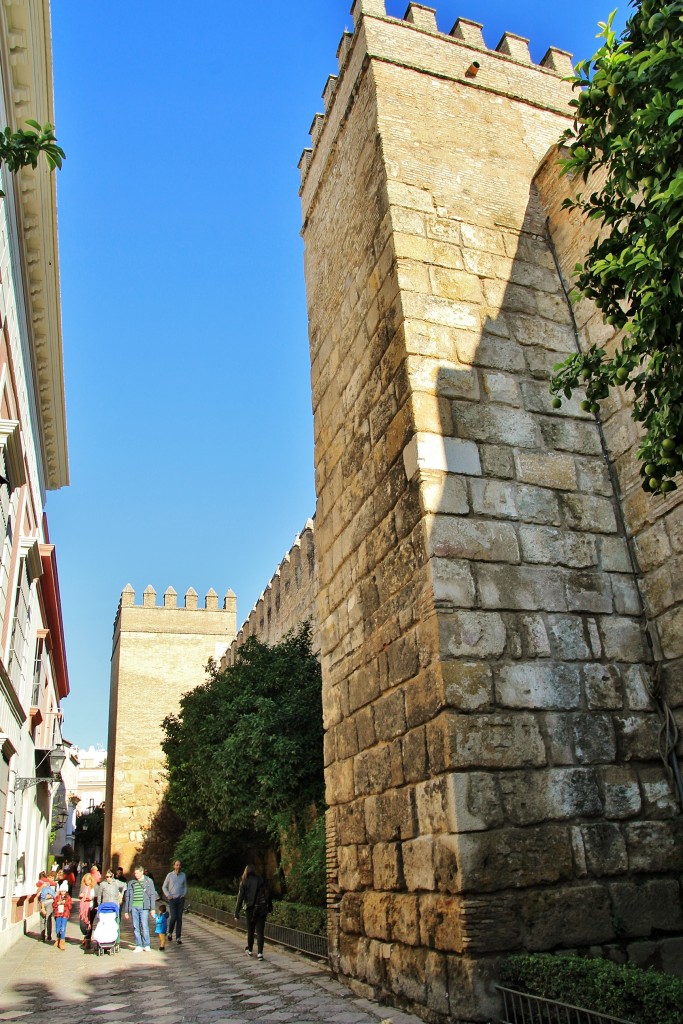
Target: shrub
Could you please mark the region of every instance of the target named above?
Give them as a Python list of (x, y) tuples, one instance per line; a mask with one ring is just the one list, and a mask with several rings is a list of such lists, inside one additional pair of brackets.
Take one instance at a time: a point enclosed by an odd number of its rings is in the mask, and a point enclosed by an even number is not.
[[(269, 918), (272, 923), (314, 934), (325, 935), (327, 930), (327, 920), (325, 908), (308, 906), (294, 903), (274, 902), (273, 911)], [(229, 913), (234, 914), (237, 899), (236, 895), (231, 895), (196, 886), (188, 886), (188, 899), (190, 903), (203, 904)]]
[(574, 956), (556, 956), (551, 954), (514, 955), (503, 962), (500, 975), (502, 985), (530, 994), (570, 1004), (638, 1024), (683, 1024), (683, 980), (650, 969), (644, 970), (633, 964), (622, 965), (606, 960)]

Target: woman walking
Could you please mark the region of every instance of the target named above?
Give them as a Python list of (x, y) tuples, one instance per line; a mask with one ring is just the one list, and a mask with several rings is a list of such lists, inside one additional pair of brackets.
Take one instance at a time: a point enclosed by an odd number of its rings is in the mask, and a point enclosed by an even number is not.
[(79, 897), (79, 923), (81, 932), (84, 936), (80, 946), (85, 950), (91, 949), (92, 923), (95, 914), (96, 901), (95, 896), (95, 884), (92, 874), (88, 872), (83, 877), (81, 881), (81, 887)]
[(257, 957), (259, 961), (263, 961), (264, 932), (267, 915), (272, 911), (272, 901), (268, 887), (264, 880), (257, 873), (253, 864), (248, 864), (242, 873), (235, 913), (235, 921), (239, 920), (240, 910), (244, 904), (245, 908), (247, 927), (247, 945), (245, 951), (250, 958), (253, 954), (253, 946), (255, 935), (257, 942)]

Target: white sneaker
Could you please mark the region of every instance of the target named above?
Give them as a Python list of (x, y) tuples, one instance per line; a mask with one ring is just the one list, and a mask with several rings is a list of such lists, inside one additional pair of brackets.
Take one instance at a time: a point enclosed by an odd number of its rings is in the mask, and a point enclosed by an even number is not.
[(142, 951), (147, 953), (151, 951), (151, 947), (149, 946), (145, 946)]
[(143, 948), (140, 946), (135, 946), (133, 952), (137, 954), (137, 953), (141, 953), (143, 952)]

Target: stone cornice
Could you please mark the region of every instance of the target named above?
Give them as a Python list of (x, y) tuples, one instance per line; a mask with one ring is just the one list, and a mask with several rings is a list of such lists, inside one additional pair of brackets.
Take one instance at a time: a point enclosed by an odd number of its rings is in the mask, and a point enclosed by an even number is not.
[[(24, 289), (37, 410), (40, 422), (40, 443), (47, 489), (57, 489), (69, 483), (63, 365), (57, 226), (56, 181), (42, 158), (37, 169), (24, 169), (14, 179), (19, 238), (22, 252)], [(2, 57), (9, 95), (8, 100), (14, 128), (22, 127), (28, 118), (54, 123), (50, 20), (49, 0), (4, 0), (1, 13), (6, 26), (0, 34), (3, 50)]]

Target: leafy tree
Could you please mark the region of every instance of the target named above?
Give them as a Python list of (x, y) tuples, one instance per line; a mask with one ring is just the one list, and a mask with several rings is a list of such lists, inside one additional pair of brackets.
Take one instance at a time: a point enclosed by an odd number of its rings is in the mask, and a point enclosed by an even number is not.
[(162, 743), (169, 773), (168, 802), (185, 823), (188, 832), (220, 832), (227, 843), (251, 841), (260, 834), (262, 845), (270, 841), (277, 845), (283, 831), (306, 827), (312, 805), (323, 805), (322, 707), (320, 667), (310, 648), (310, 626), (306, 624), (272, 648), (252, 638), (238, 651), (236, 664), (222, 672), (211, 662), (207, 681), (182, 698), (180, 713), (164, 719), (165, 738)]
[(103, 845), (104, 830), (105, 806), (103, 802), (91, 810), (78, 815), (74, 832), (75, 842), (85, 848), (86, 852), (97, 848), (101, 849)]
[[(51, 171), (62, 166), (65, 154), (62, 148), (57, 145), (54, 126), (48, 123), (41, 126), (36, 120), (26, 120), (30, 130), (20, 129), (14, 132), (9, 126), (0, 132), (0, 163), (4, 164), (10, 172), (14, 173), (23, 167), (30, 166), (36, 169), (41, 152)], [(6, 194), (0, 190), (0, 198)]]
[(566, 202), (599, 222), (603, 230), (576, 271), (577, 294), (594, 300), (607, 322), (624, 331), (612, 355), (596, 345), (556, 366), (551, 386), (556, 407), (582, 383), (587, 397), (582, 408), (598, 413), (600, 403), (616, 385), (634, 390), (633, 417), (644, 426), (638, 450), (644, 489), (663, 494), (676, 488), (674, 479), (683, 469), (683, 66), (683, 0), (641, 0), (619, 38), (612, 27), (614, 13), (600, 26), (603, 43), (595, 55), (577, 66), (574, 86), (582, 91), (573, 101), (577, 119), (561, 140), (570, 148), (562, 171), (580, 173), (585, 183), (594, 170), (605, 169), (605, 185)]

